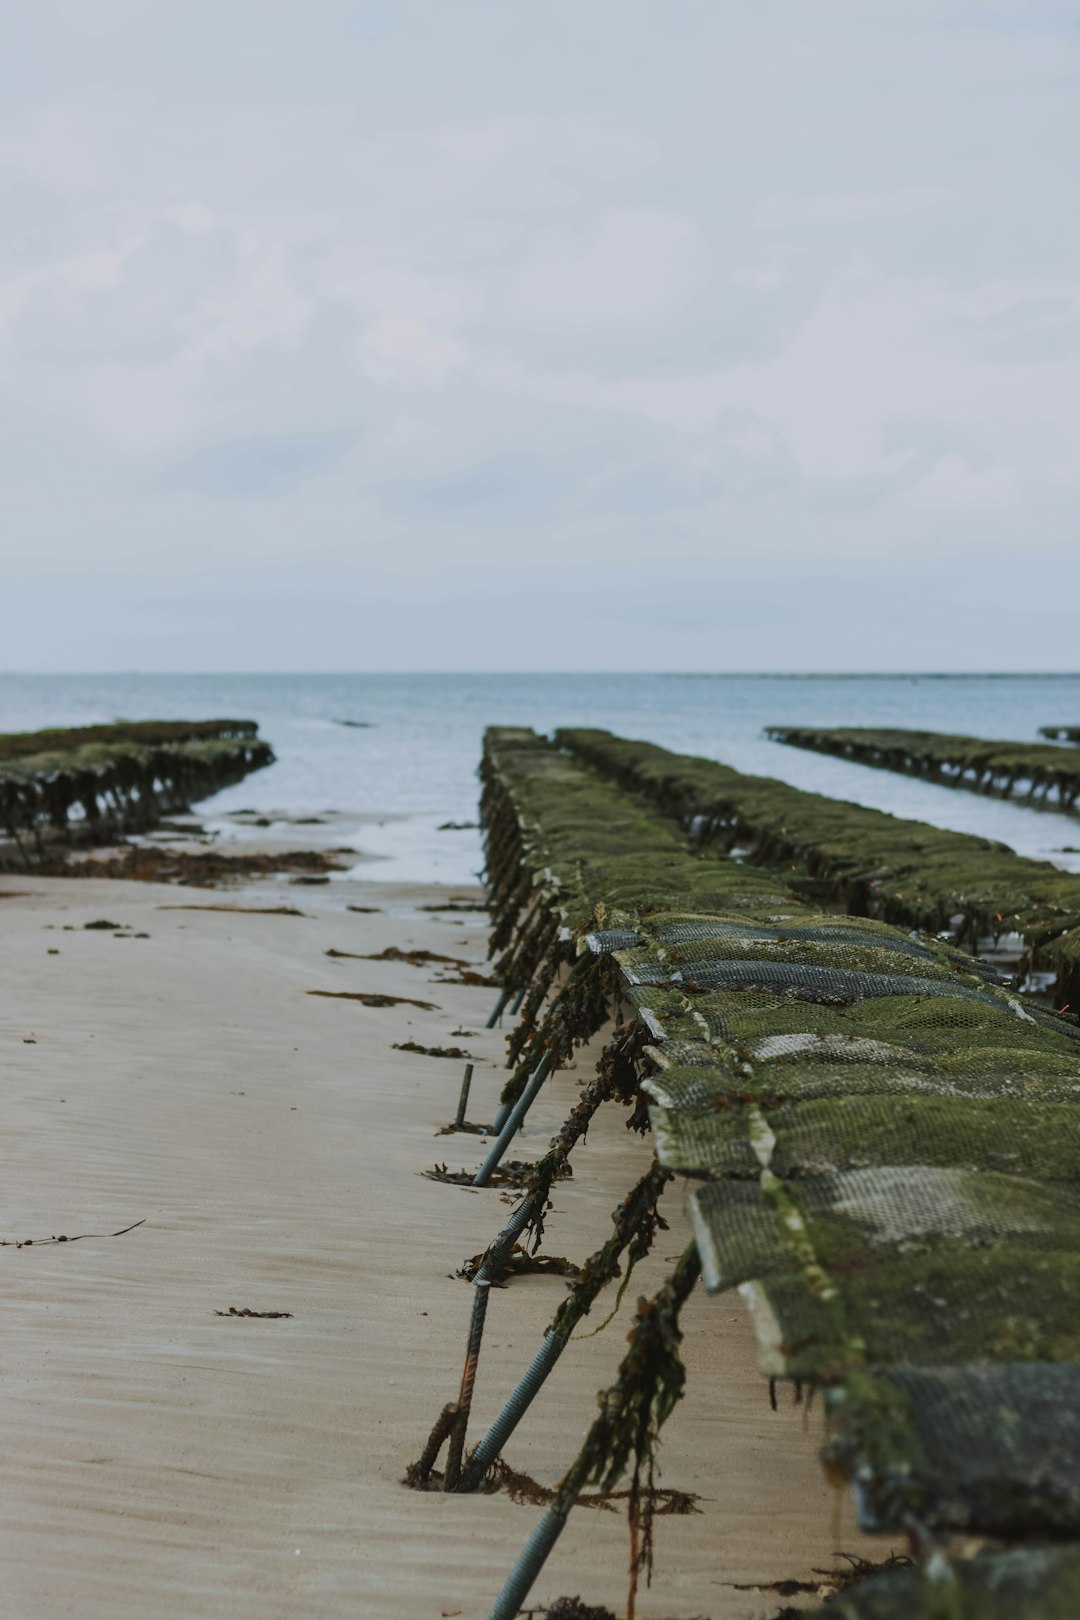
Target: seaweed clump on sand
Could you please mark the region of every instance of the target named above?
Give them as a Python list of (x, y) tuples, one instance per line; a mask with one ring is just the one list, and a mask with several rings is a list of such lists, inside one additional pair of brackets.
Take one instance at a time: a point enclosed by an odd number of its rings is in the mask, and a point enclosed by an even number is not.
[(55, 855), (42, 863), (39, 869), (46, 875), (73, 877), (119, 879), (214, 888), (253, 877), (277, 874), (329, 873), (347, 868), (337, 852), (307, 851), (302, 850), (276, 853), (250, 852), (227, 854), (212, 850), (186, 851), (162, 847), (127, 844), (109, 855), (70, 858)]

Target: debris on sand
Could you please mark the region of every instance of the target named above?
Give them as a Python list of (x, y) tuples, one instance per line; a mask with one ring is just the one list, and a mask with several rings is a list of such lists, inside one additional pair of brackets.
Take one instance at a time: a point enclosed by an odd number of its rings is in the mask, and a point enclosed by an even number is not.
[(413, 1041), (401, 1043), (392, 1043), (392, 1049), (401, 1050), (434, 1057), (467, 1060), (471, 1055), (465, 1049), (455, 1046), (448, 1047), (432, 1046), (426, 1046)]
[(259, 1311), (248, 1309), (238, 1309), (233, 1305), (226, 1311), (215, 1310), (214, 1314), (219, 1317), (237, 1317), (261, 1319), (292, 1319), (293, 1313), (286, 1311)]
[(489, 909), (487, 903), (462, 900), (451, 900), (446, 902), (421, 904), (417, 909), (424, 912), (465, 912), (486, 913)]
[(250, 907), (222, 904), (191, 904), (160, 905), (156, 909), (163, 911), (195, 911), (237, 914), (278, 915), (297, 917), (305, 917), (309, 915), (295, 908), (287, 906), (271, 907)]
[(325, 953), (328, 957), (362, 960), (403, 962), (416, 967), (424, 967), (436, 962), (464, 969), (468, 969), (468, 963), (461, 959), (422, 949), (403, 950), (393, 945), (377, 953), (357, 953), (330, 948)]
[(430, 982), (488, 988), (500, 988), (500, 983), (498, 979), (471, 969), (466, 966), (462, 966), (461, 970), (454, 975), (446, 974), (440, 975)]
[(440, 1010), (435, 1004), (410, 998), (376, 993), (352, 992), (321, 990), (308, 990), (306, 994), (325, 998), (354, 1000), (368, 1007), (383, 1008), (399, 1005), (408, 1005), (424, 1010)]

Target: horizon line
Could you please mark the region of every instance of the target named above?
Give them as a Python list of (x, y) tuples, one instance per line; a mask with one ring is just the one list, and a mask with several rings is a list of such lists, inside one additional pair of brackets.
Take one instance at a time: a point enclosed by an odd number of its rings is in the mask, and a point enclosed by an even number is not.
[(276, 679), (365, 677), (369, 676), (406, 677), (489, 677), (494, 678), (546, 676), (584, 678), (594, 677), (700, 679), (863, 680), (928, 679), (937, 680), (1080, 679), (1080, 670), (958, 670), (908, 669), (886, 670), (752, 670), (602, 669), (383, 669), (267, 669), (221, 670), (71, 669), (67, 670), (21, 669), (0, 670), (0, 679), (144, 678), (153, 679)]

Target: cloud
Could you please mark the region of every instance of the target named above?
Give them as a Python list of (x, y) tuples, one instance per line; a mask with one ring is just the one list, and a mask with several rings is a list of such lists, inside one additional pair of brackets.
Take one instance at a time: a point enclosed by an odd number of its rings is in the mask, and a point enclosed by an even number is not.
[[(0, 463), (10, 515), (0, 547), (8, 575), (32, 561), (49, 578), (138, 573), (300, 571), (316, 585), (322, 571), (432, 583), (479, 594), (535, 554), (553, 582), (521, 607), (534, 629), (543, 603), (571, 600), (576, 575), (641, 582), (654, 560), (722, 582), (745, 554), (788, 576), (799, 562), (843, 570), (869, 556), (926, 577), (938, 557), (985, 562), (1025, 542), (1034, 556), (1029, 596), (1074, 543), (1080, 515), (1080, 218), (1067, 208), (1080, 123), (1066, 7), (1005, 3), (963, 8), (954, 0), (835, 0), (827, 29), (797, 0), (757, 8), (620, 0), (549, 13), (472, 0), (451, 7), (387, 0), (11, 0), (0, 14), (0, 174), (6, 189), (0, 257)], [(644, 623), (660, 598), (642, 585), (623, 622)], [(767, 592), (745, 597), (746, 613), (767, 625)]]
[(633, 325), (666, 314), (703, 279), (706, 269), (704, 249), (692, 219), (666, 213), (624, 209), (608, 211), (580, 232), (556, 231), (545, 236), (527, 260), (509, 290), (508, 309), (511, 318), (546, 325), (581, 327)]
[(300, 482), (337, 465), (353, 446), (353, 436), (347, 433), (266, 435), (248, 440), (207, 446), (171, 466), (161, 474), (160, 481), (166, 487), (222, 499), (248, 501), (272, 499), (292, 491)]
[(993, 468), (975, 469), (959, 455), (952, 454), (935, 461), (929, 470), (910, 490), (910, 499), (917, 505), (981, 509), (998, 506), (1011, 500), (1016, 492), (1016, 475), (1008, 469)]
[(386, 315), (372, 323), (361, 336), (359, 343), (360, 362), (366, 375), (378, 382), (404, 388), (438, 386), (464, 359), (464, 350), (454, 338), (441, 335), (409, 316)]
[(581, 472), (539, 458), (519, 457), (497, 457), (431, 477), (389, 482), (378, 487), (379, 494), (388, 507), (400, 514), (426, 522), (531, 525), (552, 520), (580, 482)]

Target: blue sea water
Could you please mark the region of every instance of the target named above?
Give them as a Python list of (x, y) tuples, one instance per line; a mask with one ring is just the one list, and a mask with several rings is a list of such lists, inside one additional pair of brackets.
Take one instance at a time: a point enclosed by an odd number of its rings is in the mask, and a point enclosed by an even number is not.
[(1000, 839), (1022, 853), (1080, 871), (1080, 853), (1067, 853), (1062, 846), (1080, 846), (1080, 819), (1044, 813), (786, 747), (763, 737), (767, 724), (889, 725), (1034, 741), (1040, 724), (1080, 724), (1080, 676), (853, 676), (835, 677), (563, 674), (347, 675), (0, 675), (0, 731), (143, 718), (251, 717), (274, 746), (278, 762), (199, 807), (205, 820), (245, 806), (266, 814), (310, 815), (329, 809), (358, 817), (356, 835), (347, 840), (380, 861), (361, 869), (368, 876), (404, 881), (471, 882), (481, 862), (476, 831), (438, 831), (441, 822), (476, 820), (476, 767), (486, 724), (524, 724), (542, 731), (566, 724), (595, 725), (902, 815)]

